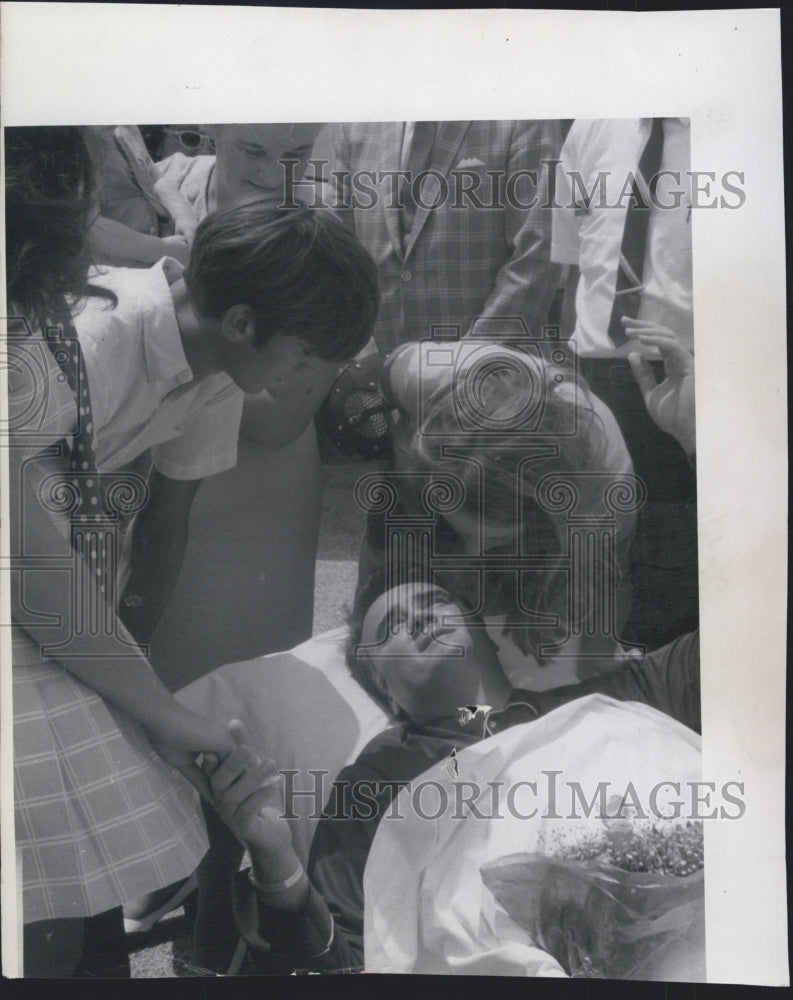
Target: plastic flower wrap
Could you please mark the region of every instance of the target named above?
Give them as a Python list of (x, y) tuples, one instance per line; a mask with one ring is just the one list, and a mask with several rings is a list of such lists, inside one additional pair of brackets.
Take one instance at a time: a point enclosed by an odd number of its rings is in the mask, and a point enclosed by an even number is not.
[(618, 819), (604, 821), (601, 833), (588, 832), (579, 840), (558, 837), (540, 853), (516, 853), (495, 860), (481, 867), (482, 880), (511, 918), (529, 933), (538, 946), (552, 955), (571, 977), (692, 981), (705, 980), (704, 925), (703, 837), (701, 821), (666, 823)]

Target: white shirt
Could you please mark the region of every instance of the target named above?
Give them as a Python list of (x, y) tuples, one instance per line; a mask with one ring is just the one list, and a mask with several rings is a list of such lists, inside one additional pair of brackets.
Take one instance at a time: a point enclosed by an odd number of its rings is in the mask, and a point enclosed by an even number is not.
[(116, 471), (150, 448), (155, 467), (170, 478), (181, 480), (200, 479), (235, 466), (243, 395), (226, 373), (217, 373), (195, 380), (185, 356), (169, 286), (181, 277), (183, 267), (173, 259), (165, 258), (148, 269), (103, 268), (91, 277), (94, 283), (115, 292), (119, 300), (115, 310), (102, 298), (91, 298), (73, 319), (86, 363), (94, 419), (99, 471)]
[[(627, 208), (633, 202), (628, 194), (620, 197), (630, 176), (637, 173), (639, 160), (649, 137), (652, 119), (575, 120), (565, 142), (557, 174), (556, 203), (561, 206), (553, 209), (552, 258), (557, 262), (579, 266), (580, 277), (576, 295), (576, 325), (572, 338), (581, 357), (623, 356), (641, 346), (631, 343), (615, 351), (607, 335), (611, 315)], [(638, 318), (651, 320), (676, 332), (687, 346), (693, 350), (693, 289), (691, 243), (690, 130), (686, 119), (668, 118), (663, 120), (664, 142), (660, 171), (679, 171), (679, 178), (666, 175), (659, 178), (655, 201), (671, 208), (651, 206), (643, 276), (644, 289)], [(580, 174), (585, 191), (570, 177), (576, 171)], [(595, 192), (588, 206), (584, 205), (585, 194)], [(597, 185), (600, 171), (604, 178), (602, 188)]]

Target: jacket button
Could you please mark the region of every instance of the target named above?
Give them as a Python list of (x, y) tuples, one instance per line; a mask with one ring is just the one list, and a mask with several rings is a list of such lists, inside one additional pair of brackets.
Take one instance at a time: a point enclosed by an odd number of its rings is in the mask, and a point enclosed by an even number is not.
[(405, 282), (410, 281), (412, 277), (412, 273), (408, 270), (406, 270), (401, 273), (401, 280)]

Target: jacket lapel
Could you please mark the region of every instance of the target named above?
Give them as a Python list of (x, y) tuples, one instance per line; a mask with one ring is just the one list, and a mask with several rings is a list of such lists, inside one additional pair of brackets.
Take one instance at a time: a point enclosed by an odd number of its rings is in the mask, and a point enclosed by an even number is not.
[[(399, 258), (404, 259), (400, 218), (400, 211), (398, 207), (398, 190), (393, 179), (384, 179), (379, 186), (380, 200), (385, 216), (385, 223), (393, 247)], [(380, 153), (377, 157), (378, 165), (393, 164), (393, 169), (398, 169), (400, 163), (403, 132), (403, 121), (386, 123), (382, 127)]]
[[(430, 162), (428, 169), (436, 172), (444, 177), (448, 175), (457, 156), (464, 137), (471, 123), (470, 121), (459, 121), (457, 122), (439, 122)], [(404, 253), (405, 259), (409, 256), (418, 237), (427, 219), (433, 210), (425, 205), (418, 204), (413, 223)], [(431, 190), (431, 178), (427, 178), (426, 185), (427, 194), (423, 196), (423, 200), (432, 204), (436, 195)]]

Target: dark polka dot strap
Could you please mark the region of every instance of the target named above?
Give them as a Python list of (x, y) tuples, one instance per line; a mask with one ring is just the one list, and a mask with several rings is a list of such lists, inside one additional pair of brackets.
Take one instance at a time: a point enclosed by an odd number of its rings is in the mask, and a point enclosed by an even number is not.
[(67, 481), (75, 490), (77, 501), (72, 510), (72, 519), (83, 522), (101, 519), (105, 511), (103, 483), (97, 471), (95, 435), (88, 380), (83, 357), (77, 335), (68, 313), (64, 313), (59, 318), (58, 324), (47, 328), (47, 343), (61, 371), (60, 380), (65, 379), (75, 395), (77, 406), (77, 422), (72, 442)]

